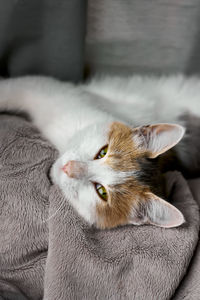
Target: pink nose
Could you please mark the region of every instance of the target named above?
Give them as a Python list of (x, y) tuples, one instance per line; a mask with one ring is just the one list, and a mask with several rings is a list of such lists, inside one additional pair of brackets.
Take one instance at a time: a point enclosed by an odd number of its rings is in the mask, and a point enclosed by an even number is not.
[(68, 176), (69, 177), (78, 179), (84, 176), (86, 172), (86, 164), (82, 162), (73, 160), (69, 161), (64, 165), (62, 169)]

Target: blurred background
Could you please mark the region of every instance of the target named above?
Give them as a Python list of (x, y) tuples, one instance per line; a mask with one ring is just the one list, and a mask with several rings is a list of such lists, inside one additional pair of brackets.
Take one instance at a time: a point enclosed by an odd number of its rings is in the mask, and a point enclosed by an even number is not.
[(199, 73), (200, 69), (200, 0), (100, 0), (96, 1), (88, 0), (88, 7), (86, 49), (86, 62), (92, 71), (100, 71), (112, 73), (158, 73), (173, 73), (177, 72), (192, 73)]
[(53, 76), (61, 79), (77, 82), (98, 72), (105, 73), (126, 75), (131, 73), (150, 74), (167, 74), (181, 72), (188, 74), (198, 74), (200, 69), (200, 0), (87, 0), (0, 0), (0, 75), (6, 77), (30, 74), (39, 74)]

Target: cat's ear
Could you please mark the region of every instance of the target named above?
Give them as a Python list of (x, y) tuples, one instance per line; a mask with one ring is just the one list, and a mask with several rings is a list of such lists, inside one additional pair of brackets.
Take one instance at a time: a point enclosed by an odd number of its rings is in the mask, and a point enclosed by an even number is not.
[(146, 194), (146, 199), (143, 203), (142, 201), (137, 208), (132, 210), (130, 218), (129, 223), (135, 224), (135, 225), (150, 224), (161, 227), (166, 228), (178, 227), (179, 226), (185, 222), (183, 214), (174, 206), (164, 200), (150, 192)]
[(154, 158), (161, 154), (165, 152), (177, 144), (182, 138), (185, 132), (185, 128), (181, 126), (176, 124), (160, 123), (161, 124), (157, 124), (151, 125), (138, 127), (133, 130), (133, 136), (134, 140), (138, 146), (139, 147), (143, 150), (147, 152), (149, 158)]

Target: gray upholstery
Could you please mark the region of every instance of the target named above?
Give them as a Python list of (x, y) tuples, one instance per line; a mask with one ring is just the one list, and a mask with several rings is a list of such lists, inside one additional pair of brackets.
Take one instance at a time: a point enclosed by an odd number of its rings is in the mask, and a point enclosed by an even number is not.
[(17, 76), (31, 74), (40, 74), (53, 76), (65, 80), (79, 81), (83, 77), (83, 47), (85, 35), (85, 18), (86, 0), (4, 0), (0, 0), (0, 76)]
[(190, 73), (199, 73), (200, 69), (200, 2), (197, 0), (131, 0), (97, 0), (99, 1), (88, 0), (88, 21), (86, 52), (86, 62), (92, 72), (104, 72), (124, 74), (133, 73), (156, 73), (154, 74), (179, 72)]

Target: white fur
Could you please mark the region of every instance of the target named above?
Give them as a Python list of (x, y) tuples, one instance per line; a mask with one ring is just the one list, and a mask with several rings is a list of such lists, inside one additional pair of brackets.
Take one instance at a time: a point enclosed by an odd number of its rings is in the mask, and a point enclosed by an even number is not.
[[(53, 181), (58, 184), (66, 197), (83, 217), (90, 223), (95, 223), (96, 216), (95, 211), (96, 203), (101, 201), (97, 194), (91, 181), (96, 181), (106, 186), (123, 181), (128, 174), (124, 172), (119, 173), (105, 166), (102, 160), (93, 160), (96, 153), (108, 142), (107, 132), (112, 121), (116, 120), (128, 123), (132, 126), (136, 126), (160, 122), (175, 122), (179, 114), (190, 108), (193, 113), (200, 112), (200, 82), (197, 78), (185, 79), (182, 75), (166, 78), (159, 78), (134, 76), (129, 78), (109, 77), (100, 79), (96, 79), (85, 85), (76, 86), (68, 83), (63, 83), (53, 79), (41, 77), (27, 77), (0, 81), (0, 109), (22, 110), (28, 112), (32, 118), (33, 122), (41, 131), (59, 150), (60, 156), (53, 166), (51, 172)], [(88, 175), (80, 180), (70, 178), (60, 169), (70, 160), (77, 160), (85, 162), (88, 167)]]

